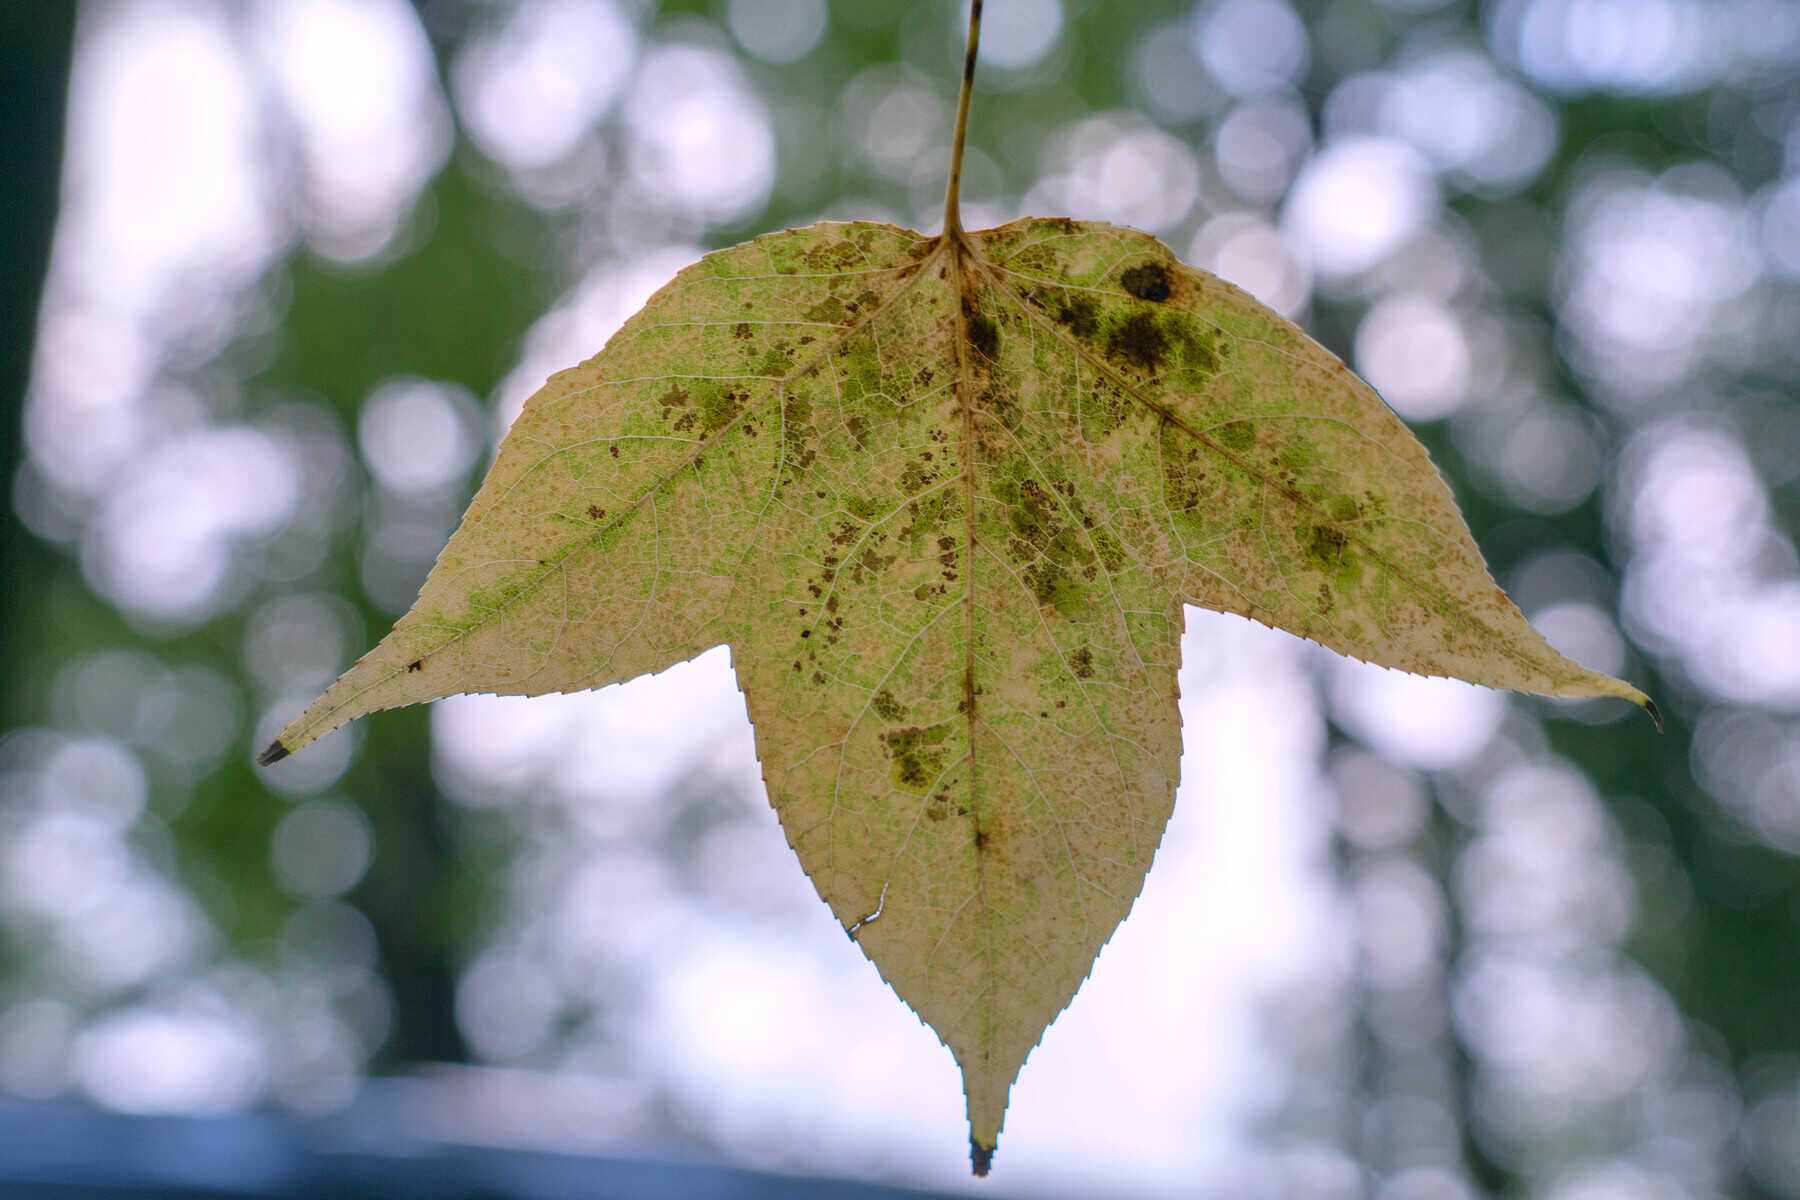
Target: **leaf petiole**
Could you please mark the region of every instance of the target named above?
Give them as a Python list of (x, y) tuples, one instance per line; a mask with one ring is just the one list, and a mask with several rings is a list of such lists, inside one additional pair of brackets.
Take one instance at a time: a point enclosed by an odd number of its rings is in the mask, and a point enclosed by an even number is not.
[(976, 66), (983, 0), (971, 0), (970, 15), (946, 192), (944, 233), (961, 236), (964, 231), (960, 214), (960, 186), (966, 131), (971, 104), (973, 80)]

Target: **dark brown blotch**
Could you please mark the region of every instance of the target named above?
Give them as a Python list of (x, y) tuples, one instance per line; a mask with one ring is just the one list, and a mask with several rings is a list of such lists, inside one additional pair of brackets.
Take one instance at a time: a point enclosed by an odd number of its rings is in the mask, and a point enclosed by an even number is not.
[(1153, 370), (1161, 364), (1169, 351), (1169, 340), (1151, 313), (1140, 312), (1132, 316), (1113, 330), (1107, 344), (1107, 356), (1146, 370)]
[(1151, 262), (1127, 269), (1121, 275), (1120, 284), (1128, 293), (1140, 299), (1155, 302), (1167, 301), (1172, 293), (1171, 279), (1166, 269), (1159, 263)]
[(1093, 337), (1098, 328), (1098, 309), (1096, 303), (1088, 297), (1076, 296), (1063, 301), (1056, 314), (1056, 320), (1076, 336), (1084, 339)]
[(991, 362), (997, 362), (999, 357), (999, 330), (991, 318), (972, 306), (965, 305), (965, 326), (967, 339), (971, 347), (984, 359)]

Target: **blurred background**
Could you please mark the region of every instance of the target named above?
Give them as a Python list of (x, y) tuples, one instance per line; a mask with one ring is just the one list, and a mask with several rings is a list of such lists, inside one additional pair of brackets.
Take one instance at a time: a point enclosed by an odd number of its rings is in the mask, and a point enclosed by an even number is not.
[[(358, 1128), (369, 1146), (489, 1146), (711, 1162), (849, 1180), (968, 1190), (963, 1104), (951, 1057), (883, 985), (810, 889), (767, 807), (726, 649), (618, 689), (528, 701), (470, 697), (371, 718), (264, 772), (253, 753), (405, 609), (514, 413), (549, 372), (584, 359), (675, 270), (708, 249), (828, 216), (937, 228), (965, 16), (958, 0), (87, 0), (0, 12), (5, 194), (0, 459), (11, 507), (0, 534), (0, 1083), (8, 1113), (261, 1114), (290, 1129)], [(1032, 213), (1138, 226), (1303, 324), (1368, 378), (1432, 448), (1498, 576), (1552, 644), (1657, 696), (1666, 736), (1625, 703), (1558, 704), (1370, 669), (1239, 620), (1191, 610), (1182, 684), (1186, 749), (1178, 809), (1141, 900), (1019, 1078), (987, 1195), (1663, 1198), (1800, 1194), (1800, 6), (1786, 0), (989, 0), (964, 189), (970, 228)]]

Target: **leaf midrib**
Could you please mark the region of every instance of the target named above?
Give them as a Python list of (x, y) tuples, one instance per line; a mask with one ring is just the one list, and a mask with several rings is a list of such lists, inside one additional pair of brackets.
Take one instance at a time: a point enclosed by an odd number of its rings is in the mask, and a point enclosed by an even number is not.
[[(961, 263), (965, 255), (980, 269), (984, 261), (959, 223), (951, 223), (943, 236), (955, 288), (952, 306), (952, 335), (958, 362), (956, 396), (962, 428), (961, 471), (964, 487), (965, 549), (966, 561), (962, 574), (965, 619), (964, 643), (963, 708), (967, 746), (972, 844), (974, 848), (975, 887), (971, 899), (978, 899), (983, 951), (982, 1019), (979, 1039), (985, 1051), (991, 1051), (994, 1027), (994, 944), (993, 911), (986, 894), (986, 856), (982, 843), (983, 799), (979, 785), (980, 763), (976, 755), (977, 692), (974, 683), (975, 659), (975, 561), (977, 550), (974, 477), (975, 437), (972, 366), (966, 314), (977, 298), (969, 293), (968, 280)], [(941, 944), (954, 923), (954, 917), (937, 943)]]

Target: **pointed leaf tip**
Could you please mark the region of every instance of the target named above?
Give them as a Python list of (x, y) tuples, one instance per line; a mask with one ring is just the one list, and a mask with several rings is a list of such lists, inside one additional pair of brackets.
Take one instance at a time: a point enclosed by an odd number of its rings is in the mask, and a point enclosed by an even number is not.
[(971, 1134), (970, 1141), (970, 1155), (973, 1175), (977, 1177), (986, 1177), (989, 1172), (995, 1148), (993, 1145), (984, 1145)]
[(259, 766), (267, 767), (288, 757), (291, 752), (277, 739), (259, 754), (256, 761)]
[(1652, 700), (1646, 697), (1643, 702), (1643, 708), (1652, 720), (1657, 731), (1660, 735), (1665, 732), (1664, 720), (1656, 703)]

